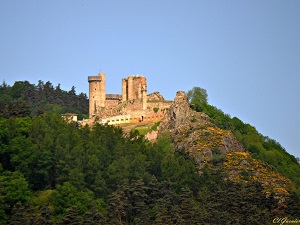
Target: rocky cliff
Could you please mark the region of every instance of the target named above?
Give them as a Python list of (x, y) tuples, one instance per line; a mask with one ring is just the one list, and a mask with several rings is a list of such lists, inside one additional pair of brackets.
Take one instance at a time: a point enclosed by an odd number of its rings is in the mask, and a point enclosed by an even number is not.
[(244, 151), (243, 147), (235, 138), (230, 131), (220, 129), (210, 122), (210, 118), (206, 114), (192, 110), (189, 105), (186, 94), (182, 91), (178, 91), (174, 100), (159, 128), (159, 133), (168, 130), (172, 136), (175, 149), (182, 152), (193, 159), (197, 164), (198, 166), (202, 166), (211, 158), (215, 155), (221, 153), (225, 153), (235, 151)]

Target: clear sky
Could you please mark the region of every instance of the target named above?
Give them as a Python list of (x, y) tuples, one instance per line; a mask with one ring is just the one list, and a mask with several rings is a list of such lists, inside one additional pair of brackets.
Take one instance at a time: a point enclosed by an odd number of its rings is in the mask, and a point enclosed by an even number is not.
[(206, 88), (208, 95), (209, 103), (221, 109), (226, 113), (254, 126), (262, 134), (278, 141), (291, 154), (300, 157), (299, 141), (300, 135), (300, 0), (253, 0), (249, 1), (239, 0), (218, 1), (210, 0), (81, 0), (0, 0), (0, 82), (4, 81), (10, 85), (19, 80), (37, 84), (38, 80), (49, 81), (55, 86), (61, 84), (61, 89), (68, 90), (75, 85), (77, 93), (83, 92), (88, 94), (87, 76), (98, 74), (100, 70), (106, 73), (107, 83), (107, 93), (121, 93), (121, 79), (130, 75), (139, 74), (147, 77), (148, 85), (148, 93), (158, 91), (167, 99), (173, 100), (177, 90), (187, 91), (195, 86)]

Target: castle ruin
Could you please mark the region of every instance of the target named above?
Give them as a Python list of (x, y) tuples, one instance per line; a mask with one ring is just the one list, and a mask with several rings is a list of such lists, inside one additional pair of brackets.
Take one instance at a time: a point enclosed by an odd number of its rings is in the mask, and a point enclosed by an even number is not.
[(88, 76), (89, 88), (89, 118), (97, 117), (100, 118), (103, 123), (113, 124), (128, 123), (146, 121), (152, 121), (161, 120), (172, 101), (165, 101), (163, 97), (158, 91), (151, 94), (147, 95), (147, 81), (145, 76), (138, 75), (132, 75), (122, 79), (122, 94), (106, 94), (106, 77), (105, 73), (101, 72), (96, 76)]

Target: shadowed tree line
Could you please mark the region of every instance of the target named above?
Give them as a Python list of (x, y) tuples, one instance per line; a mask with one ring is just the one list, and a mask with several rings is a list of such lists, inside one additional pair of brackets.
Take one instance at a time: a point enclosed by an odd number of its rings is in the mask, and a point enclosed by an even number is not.
[(27, 81), (19, 81), (15, 82), (13, 86), (9, 86), (4, 81), (0, 87), (0, 116), (7, 118), (12, 117), (16, 117), (35, 116), (40, 115), (46, 112), (61, 113), (75, 113), (79, 114), (79, 118), (87, 117), (88, 111), (88, 100), (86, 94), (81, 93), (77, 96), (74, 85), (69, 91), (61, 90), (59, 83), (55, 88), (49, 81), (45, 83), (43, 81), (39, 80), (37, 85), (31, 84)]

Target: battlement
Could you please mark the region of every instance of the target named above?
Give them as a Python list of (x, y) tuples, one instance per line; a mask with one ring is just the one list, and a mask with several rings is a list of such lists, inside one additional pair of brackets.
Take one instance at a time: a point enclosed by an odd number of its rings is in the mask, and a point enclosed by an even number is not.
[(102, 77), (100, 76), (89, 76), (88, 79), (89, 84), (91, 82), (98, 81), (102, 81)]

